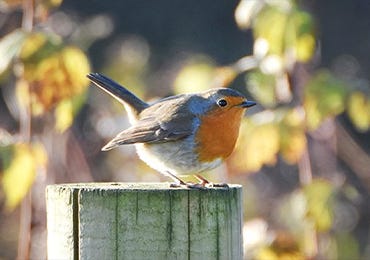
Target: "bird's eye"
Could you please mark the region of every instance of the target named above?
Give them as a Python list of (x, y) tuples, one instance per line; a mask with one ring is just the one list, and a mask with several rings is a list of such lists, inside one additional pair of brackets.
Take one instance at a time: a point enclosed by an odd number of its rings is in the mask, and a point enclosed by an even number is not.
[(225, 99), (221, 99), (217, 101), (218, 106), (223, 107), (225, 107), (227, 105), (227, 101)]

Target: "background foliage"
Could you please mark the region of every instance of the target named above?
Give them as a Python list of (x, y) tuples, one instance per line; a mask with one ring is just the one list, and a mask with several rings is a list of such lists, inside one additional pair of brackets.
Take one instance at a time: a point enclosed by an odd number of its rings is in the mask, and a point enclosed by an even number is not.
[(243, 183), (244, 187), (245, 221), (243, 232), (246, 259), (356, 259), (370, 257), (369, 191), (370, 185), (369, 127), (370, 123), (369, 44), (363, 24), (369, 23), (370, 5), (363, 1), (320, 2), (287, 0), (277, 1), (242, 0), (238, 1), (121, 1), (1, 0), (0, 5), (0, 89), (2, 93), (0, 100), (0, 201), (3, 209), (0, 222), (0, 258), (45, 258), (45, 217), (44, 190), (46, 185), (60, 182), (113, 181), (164, 181), (162, 177), (138, 160), (131, 145), (102, 154), (99, 149), (106, 141), (129, 124), (120, 104), (95, 88), (89, 88), (85, 75), (91, 71), (105, 73), (147, 100), (176, 93), (199, 91), (213, 87), (234, 87), (260, 104), (248, 112), (243, 122), (236, 150), (224, 166), (209, 173), (211, 180)]

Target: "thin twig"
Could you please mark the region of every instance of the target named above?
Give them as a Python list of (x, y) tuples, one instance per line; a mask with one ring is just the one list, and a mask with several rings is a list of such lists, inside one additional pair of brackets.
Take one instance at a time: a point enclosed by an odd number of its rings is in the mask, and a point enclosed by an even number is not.
[(22, 6), (23, 10), (22, 25), (22, 29), (28, 32), (31, 32), (33, 28), (34, 12), (34, 0), (23, 0)]
[[(20, 214), (20, 225), (18, 237), (18, 242), (17, 259), (29, 259), (30, 248), (31, 234), (32, 203), (31, 192), (29, 192), (25, 197), (21, 203)], [(19, 109), (20, 117), (20, 127), (19, 131), (22, 140), (27, 143), (30, 143), (31, 139), (31, 116), (30, 101), (29, 98), (25, 104), (20, 104)], [(33, 28), (34, 10), (34, 0), (23, 0), (23, 6), (22, 29), (28, 32), (31, 32)], [(31, 91), (30, 90), (27, 84), (27, 92)]]
[(298, 162), (299, 176), (299, 178), (301, 185), (306, 185), (311, 183), (312, 181), (312, 172), (310, 159), (309, 155), (308, 148), (306, 147), (302, 155), (302, 156)]
[(30, 233), (31, 225), (31, 217), (32, 213), (31, 200), (31, 192), (28, 192), (28, 193), (25, 197), (21, 203), (20, 212), (19, 236), (18, 241), (17, 259), (20, 260), (25, 259), (29, 259), (30, 246), (31, 232)]

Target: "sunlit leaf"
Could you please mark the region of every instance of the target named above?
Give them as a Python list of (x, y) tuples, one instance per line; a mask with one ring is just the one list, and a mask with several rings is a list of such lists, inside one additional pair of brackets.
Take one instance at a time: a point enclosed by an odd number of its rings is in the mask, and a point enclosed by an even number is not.
[(315, 75), (307, 85), (305, 89), (304, 98), (304, 108), (306, 112), (306, 121), (308, 129), (313, 130), (317, 128), (321, 124), (323, 120), (329, 117), (337, 115), (344, 111), (345, 99), (347, 92), (347, 88), (345, 84), (341, 81), (332, 76), (329, 72), (325, 70), (321, 70)]
[(294, 164), (298, 162), (306, 148), (307, 143), (305, 129), (305, 115), (302, 108), (298, 108), (290, 109), (283, 108), (279, 109), (261, 112), (251, 116), (242, 122), (239, 138), (235, 151), (230, 161), (239, 171), (257, 171), (264, 165), (275, 165), (277, 156), (279, 153), (285, 161), (290, 164)]
[(194, 60), (190, 60), (180, 71), (177, 76), (174, 83), (174, 89), (176, 93), (182, 93), (197, 92), (202, 91), (208, 89), (212, 86), (213, 81), (215, 78), (215, 68), (212, 62), (207, 59), (203, 58), (195, 58)]
[(58, 104), (55, 110), (55, 116), (56, 120), (55, 127), (58, 132), (63, 132), (72, 125), (73, 119), (73, 108), (72, 101), (69, 99), (63, 101)]
[(351, 234), (343, 233), (336, 236), (336, 248), (337, 258), (338, 260), (355, 259), (361, 259), (359, 245), (356, 240)]
[(45, 34), (38, 33), (33, 35), (28, 39), (23, 48), (20, 55), (24, 65), (24, 79), (29, 86), (32, 112), (35, 115), (39, 115), (49, 110), (63, 100), (71, 98), (75, 95), (81, 94), (88, 87), (88, 81), (85, 75), (90, 71), (89, 63), (85, 54), (78, 48), (71, 46), (62, 46), (57, 44)]
[(278, 125), (272, 122), (260, 123), (254, 123), (252, 118), (242, 123), (238, 144), (232, 157), (232, 164), (240, 170), (248, 171), (250, 172), (257, 171), (264, 165), (271, 165), (275, 164), (279, 147), (279, 132)]
[(15, 208), (22, 200), (29, 190), (35, 178), (36, 172), (39, 167), (45, 167), (47, 160), (47, 155), (44, 148), (41, 144), (27, 145), (29, 144), (16, 144), (13, 148), (12, 156), (3, 170), (2, 186), (6, 197), (5, 205), (6, 209), (11, 210)]
[(294, 237), (290, 234), (286, 232), (279, 232), (274, 236), (274, 240), (270, 246), (264, 247), (257, 251), (256, 259), (265, 260), (269, 259), (274, 260), (274, 259), (279, 260), (283, 259), (296, 260), (304, 260), (305, 258), (304, 254), (300, 249), (298, 243)]
[(298, 38), (295, 46), (296, 50), (297, 60), (300, 61), (305, 62), (309, 61), (312, 57), (314, 53), (315, 47), (315, 39), (313, 35), (309, 34), (304, 34)]
[(347, 112), (351, 120), (358, 130), (362, 131), (366, 131), (369, 130), (370, 124), (370, 99), (363, 93), (359, 91), (354, 91), (356, 92), (351, 93), (350, 97), (349, 97), (347, 106), (348, 106)]
[(280, 127), (280, 150), (281, 154), (285, 161), (291, 164), (296, 163), (301, 157), (306, 146), (306, 138), (304, 124), (304, 116), (303, 111), (296, 109), (292, 110), (288, 110), (283, 119), (279, 125)]
[(61, 55), (61, 62), (62, 66), (65, 70), (66, 76), (66, 80), (71, 86), (69, 87), (73, 88), (72, 93), (81, 93), (85, 90), (88, 83), (89, 82), (85, 75), (90, 71), (90, 65), (88, 60), (85, 54), (79, 48), (71, 46), (67, 46), (62, 50)]
[(64, 1), (62, 0), (41, 0), (40, 3), (47, 8), (54, 8), (60, 6), (60, 4)]
[[(264, 53), (272, 55), (270, 57), (279, 57), (281, 61), (279, 66), (283, 69), (289, 69), (297, 61), (306, 62), (312, 58), (315, 50), (315, 42), (314, 25), (312, 17), (309, 13), (300, 10), (289, 1), (284, 1), (287, 3), (280, 5), (278, 3), (265, 5), (254, 20), (253, 32), (256, 43), (262, 39), (265, 44), (263, 45), (268, 47), (268, 51)], [(256, 46), (255, 50), (258, 51), (261, 49)]]
[(306, 12), (296, 9), (291, 12), (287, 26), (285, 42), (286, 48), (294, 51), (295, 58), (299, 61), (306, 62), (312, 58), (315, 48), (315, 41), (313, 20), (310, 14)]
[(315, 180), (310, 184), (304, 187), (303, 191), (305, 195), (307, 202), (307, 217), (312, 220), (315, 226), (318, 231), (326, 231), (330, 229), (332, 225), (333, 221), (333, 212), (332, 206), (333, 188), (330, 183), (323, 180)]
[[(59, 50), (62, 46), (60, 38), (55, 35), (50, 35), (40, 32), (36, 32), (28, 35), (21, 49), (19, 57), (26, 66), (36, 65), (44, 59), (48, 57)], [(28, 79), (30, 76), (28, 74)]]
[(288, 12), (278, 8), (270, 6), (265, 6), (260, 12), (256, 18), (253, 29), (254, 38), (256, 39), (260, 38), (265, 39), (268, 43), (269, 49), (269, 53), (272, 54), (283, 55), (284, 51), (284, 41), (286, 25), (288, 18)]
[(16, 30), (6, 35), (6, 36), (0, 39), (0, 75), (7, 69), (12, 60), (19, 52), (25, 39), (26, 39), (26, 34), (24, 31), (20, 30)]
[(247, 82), (248, 90), (252, 95), (255, 100), (260, 104), (267, 107), (271, 107), (275, 105), (276, 104), (275, 85), (275, 77), (272, 75), (267, 75), (262, 73), (258, 71), (254, 71), (256, 72), (251, 72), (247, 74)]
[(62, 133), (72, 125), (74, 118), (76, 114), (79, 110), (84, 102), (86, 98), (86, 95), (82, 94), (83, 95), (78, 95), (70, 99), (67, 99), (60, 102), (57, 106), (55, 110), (55, 116), (56, 120), (55, 124), (55, 128), (57, 131)]

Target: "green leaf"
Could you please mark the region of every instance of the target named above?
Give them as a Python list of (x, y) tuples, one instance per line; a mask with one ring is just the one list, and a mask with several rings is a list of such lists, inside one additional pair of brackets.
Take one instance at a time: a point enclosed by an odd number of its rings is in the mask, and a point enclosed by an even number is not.
[(285, 43), (288, 48), (292, 48), (295, 54), (295, 58), (299, 61), (306, 62), (311, 59), (314, 53), (315, 48), (315, 44), (314, 25), (313, 20), (310, 14), (306, 12), (298, 10), (294, 10), (290, 15), (286, 30), (286, 34)]
[(269, 48), (269, 53), (272, 54), (283, 55), (284, 51), (284, 41), (286, 25), (288, 18), (288, 13), (280, 9), (275, 7), (268, 6), (263, 8), (256, 18), (253, 29), (254, 38), (256, 39), (260, 38), (264, 39), (268, 42)]
[(329, 117), (336, 116), (344, 111), (345, 105), (345, 101), (346, 95), (348, 91), (347, 87), (345, 83), (334, 77), (329, 71), (325, 70), (321, 70), (315, 75), (307, 85), (305, 89), (304, 100), (304, 108), (306, 112), (306, 116), (307, 124), (308, 129), (313, 130), (317, 128), (322, 122), (324, 120)]
[(312, 183), (304, 187), (304, 192), (307, 202), (307, 217), (312, 220), (315, 225), (316, 229), (323, 232), (328, 231), (331, 227), (333, 223), (333, 214), (332, 199), (334, 194), (334, 190), (332, 186), (329, 182), (322, 180), (314, 180)]
[(350, 234), (346, 233), (343, 233), (336, 236), (336, 243), (338, 260), (355, 259), (361, 259), (359, 251), (359, 246), (355, 238)]
[(248, 90), (252, 95), (253, 97), (258, 103), (263, 105), (267, 107), (272, 107), (277, 104), (276, 103), (275, 86), (276, 82), (275, 81), (275, 77), (272, 75), (267, 75), (262, 73), (258, 71), (254, 71), (256, 72), (252, 72), (248, 73), (247, 78), (247, 82)]

